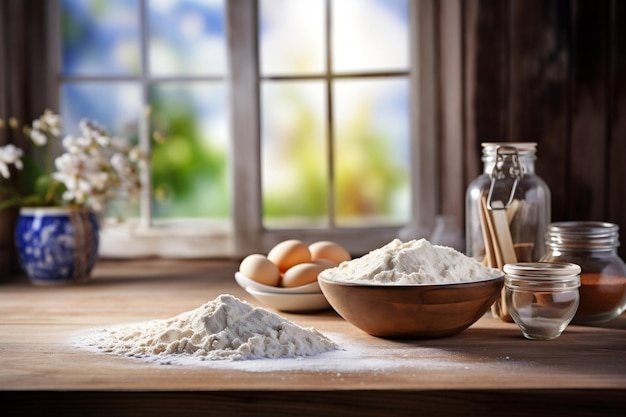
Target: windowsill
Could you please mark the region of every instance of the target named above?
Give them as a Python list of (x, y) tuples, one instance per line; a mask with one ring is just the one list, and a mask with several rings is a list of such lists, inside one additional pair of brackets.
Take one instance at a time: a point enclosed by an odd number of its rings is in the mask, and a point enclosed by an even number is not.
[(228, 257), (234, 256), (235, 252), (231, 229), (223, 222), (194, 219), (162, 222), (151, 227), (147, 227), (141, 224), (136, 220), (129, 220), (119, 223), (112, 221), (105, 221), (100, 233), (100, 243), (99, 254), (101, 258), (118, 258), (116, 259), (155, 257), (188, 259), (193, 258)]
[(112, 280), (116, 281), (125, 280), (147, 281), (154, 280), (177, 280), (183, 278), (191, 278), (195, 277), (210, 280), (217, 276), (222, 277), (233, 277), (235, 272), (238, 268), (238, 261), (230, 259), (186, 259), (156, 258), (151, 257), (136, 259), (99, 259), (92, 273), (92, 279), (101, 282)]
[[(138, 219), (131, 219), (120, 222), (106, 218), (100, 232), (99, 258), (106, 259), (161, 258), (182, 259), (238, 258), (248, 254), (252, 251), (237, 252), (233, 229), (226, 222), (203, 219), (182, 219), (161, 221), (149, 227), (140, 223)], [(429, 234), (427, 229), (413, 225), (402, 227), (382, 227), (330, 229), (326, 228), (296, 229), (291, 228), (263, 230), (262, 245), (254, 252), (266, 252), (280, 241), (296, 238), (306, 241), (332, 240), (349, 249), (353, 256), (360, 256), (391, 241), (397, 237), (407, 240), (425, 237)]]

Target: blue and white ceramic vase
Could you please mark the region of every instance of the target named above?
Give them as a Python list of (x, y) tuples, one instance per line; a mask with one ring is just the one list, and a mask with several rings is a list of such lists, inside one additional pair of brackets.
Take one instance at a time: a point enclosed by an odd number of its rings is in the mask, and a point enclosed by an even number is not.
[(21, 207), (16, 227), (15, 241), (21, 267), (35, 285), (59, 285), (84, 282), (88, 281), (97, 258), (99, 241), (99, 223), (96, 215), (91, 209), (72, 207)]

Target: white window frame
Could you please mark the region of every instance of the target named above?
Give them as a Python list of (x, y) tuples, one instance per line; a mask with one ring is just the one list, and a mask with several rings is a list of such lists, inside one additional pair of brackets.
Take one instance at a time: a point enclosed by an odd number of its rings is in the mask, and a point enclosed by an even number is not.
[[(436, 9), (434, 0), (409, 1), (410, 41), (410, 78), (411, 196), (411, 222), (406, 226), (362, 228), (269, 229), (262, 224), (261, 149), (261, 124), (258, 25), (258, 0), (227, 0), (225, 13), (229, 54), (227, 82), (230, 93), (231, 176), (232, 180), (231, 224), (203, 219), (151, 221), (150, 175), (146, 171), (143, 179), (146, 186), (141, 197), (140, 220), (114, 224), (106, 221), (101, 232), (100, 257), (121, 258), (156, 256), (178, 258), (197, 258), (218, 257), (239, 258), (251, 253), (264, 253), (281, 240), (296, 238), (306, 241), (329, 239), (344, 245), (355, 255), (365, 253), (388, 242), (396, 237), (413, 238), (427, 237), (433, 225), (437, 209), (440, 182), (437, 173), (437, 115), (435, 32)], [(50, 15), (51, 27), (57, 32), (50, 39), (52, 47), (55, 100), (58, 109), (60, 87), (65, 80), (61, 76), (61, 55), (59, 18), (59, 0), (51, 2)], [(147, 78), (147, 48), (142, 48), (142, 76), (131, 80), (141, 83), (144, 103), (148, 105), (148, 86), (159, 78)], [(150, 151), (147, 114), (139, 124), (140, 144), (146, 152)], [(142, 8), (141, 14), (142, 36), (147, 37), (145, 0), (139, 0)], [(189, 77), (168, 77), (185, 82)]]

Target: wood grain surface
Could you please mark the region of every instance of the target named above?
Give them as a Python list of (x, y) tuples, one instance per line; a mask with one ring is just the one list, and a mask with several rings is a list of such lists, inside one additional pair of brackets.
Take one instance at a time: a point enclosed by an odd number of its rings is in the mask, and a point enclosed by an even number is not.
[[(226, 292), (257, 305), (233, 280), (236, 264), (229, 262), (145, 260), (129, 262), (101, 261), (88, 285), (49, 288), (33, 287), (26, 279), (0, 284), (0, 401), (26, 415), (40, 412), (47, 415), (187, 415), (198, 413), (209, 415), (419, 415), (473, 415), (539, 415), (537, 408), (555, 415), (565, 410), (570, 415), (621, 415), (626, 405), (626, 316), (597, 327), (570, 326), (557, 340), (542, 342), (525, 340), (515, 325), (486, 316), (457, 336), (428, 340), (389, 340), (369, 336), (330, 311), (313, 314), (280, 314), (304, 327), (313, 326), (331, 337), (340, 335), (342, 349), (354, 353), (350, 367), (320, 369), (306, 364), (315, 359), (303, 359), (301, 368), (281, 370), (280, 359), (268, 370), (203, 366), (163, 365), (82, 350), (67, 342), (76, 332), (130, 322), (167, 318), (192, 309)], [(382, 359), (394, 361), (402, 366), (367, 366)]]

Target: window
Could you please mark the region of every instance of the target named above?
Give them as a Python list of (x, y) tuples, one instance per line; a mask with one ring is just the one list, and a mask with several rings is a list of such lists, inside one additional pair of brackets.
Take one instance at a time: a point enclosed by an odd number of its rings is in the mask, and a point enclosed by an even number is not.
[(409, 220), (409, 120), (408, 1), (350, 0), (261, 0), (259, 24), (262, 132), (262, 192), (264, 225), (280, 227), (286, 224), (304, 227), (364, 227), (376, 225), (403, 224)]
[(433, 135), (420, 133), (417, 128), (429, 123), (417, 110), (420, 102), (431, 99), (420, 85), (433, 84), (426, 71), (417, 67), (423, 39), (417, 23), (432, 18), (432, 8), (406, 0), (224, 0), (59, 0), (52, 16), (58, 24), (59, 106), (68, 131), (83, 117), (97, 119), (116, 133), (136, 139), (150, 155), (150, 172), (143, 178), (148, 185), (138, 208), (130, 213), (131, 219), (119, 224), (109, 218), (102, 232), (102, 256), (237, 256), (266, 250), (281, 239), (297, 237), (306, 240), (331, 239), (343, 243), (354, 253), (364, 252), (387, 242), (404, 229), (414, 230), (432, 220), (436, 186), (433, 182)]

